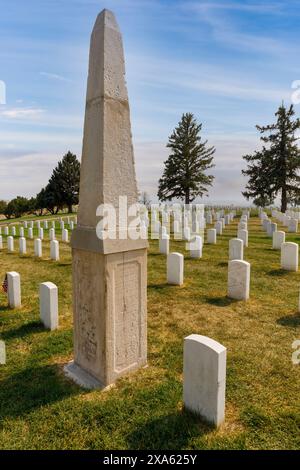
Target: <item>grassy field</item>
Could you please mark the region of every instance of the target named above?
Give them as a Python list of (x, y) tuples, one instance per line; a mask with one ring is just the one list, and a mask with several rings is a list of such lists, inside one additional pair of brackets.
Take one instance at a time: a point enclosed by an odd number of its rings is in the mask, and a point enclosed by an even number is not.
[[(49, 241), (43, 243), (43, 260), (33, 258), (33, 242), (28, 240), (28, 255), (19, 256), (17, 242), (14, 255), (0, 249), (0, 282), (8, 270), (15, 270), (21, 274), (23, 307), (19, 310), (8, 310), (6, 295), (0, 292), (0, 339), (5, 340), (7, 351), (7, 365), (0, 365), (0, 449), (300, 449), (300, 365), (293, 365), (291, 360), (293, 340), (300, 339), (300, 316), (297, 312), (300, 274), (280, 271), (280, 252), (272, 250), (272, 241), (262, 230), (258, 218), (252, 218), (249, 224), (249, 246), (245, 251), (244, 259), (251, 263), (251, 299), (247, 302), (232, 301), (226, 297), (227, 279), (228, 241), (237, 233), (237, 220), (227, 227), (216, 245), (205, 245), (202, 260), (191, 259), (186, 251), (184, 242), (171, 242), (171, 250), (185, 253), (185, 281), (182, 287), (166, 286), (166, 258), (158, 253), (158, 241), (151, 241), (148, 262), (148, 346), (149, 367), (118, 381), (115, 387), (108, 392), (82, 390), (64, 377), (62, 370), (64, 364), (72, 359), (72, 320), (71, 255), (69, 245), (60, 243), (60, 262), (49, 261)], [(226, 424), (217, 431), (193, 416), (182, 411), (182, 372), (183, 338), (192, 333), (206, 335), (227, 346)], [(53, 332), (45, 331), (39, 322), (38, 287), (43, 281), (51, 281), (59, 286), (60, 329)], [(287, 241), (300, 241), (299, 235), (287, 234)]]

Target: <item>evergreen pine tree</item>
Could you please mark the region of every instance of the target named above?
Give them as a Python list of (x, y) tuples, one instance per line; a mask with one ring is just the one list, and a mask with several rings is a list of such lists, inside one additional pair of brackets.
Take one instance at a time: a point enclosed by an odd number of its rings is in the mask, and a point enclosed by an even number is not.
[(35, 206), (34, 208), (37, 212), (38, 210), (39, 215), (43, 215), (43, 211), (47, 208), (46, 197), (46, 189), (44, 188), (42, 188), (40, 192), (36, 195), (35, 202)]
[(158, 198), (162, 201), (170, 200), (174, 198), (184, 199), (186, 204), (190, 203), (198, 196), (202, 196), (208, 191), (207, 187), (212, 185), (214, 177), (211, 175), (206, 175), (205, 171), (213, 167), (213, 155), (215, 151), (215, 147), (207, 147), (207, 141), (201, 141), (200, 132), (202, 128), (202, 123), (198, 124), (192, 113), (187, 113), (182, 115), (181, 120), (169, 138), (167, 146), (172, 152), (165, 162), (165, 166), (163, 174), (159, 181)]
[(80, 173), (80, 163), (75, 155), (70, 152), (68, 152), (58, 164), (54, 170), (46, 188), (46, 194), (49, 200), (51, 206), (55, 206), (60, 208), (67, 205), (70, 214), (72, 211), (72, 205), (78, 204)]
[(262, 150), (258, 151), (251, 155), (242, 156), (248, 163), (246, 170), (242, 170), (242, 174), (249, 177), (246, 189), (242, 194), (248, 199), (253, 198), (260, 198), (268, 200), (273, 200), (277, 195), (281, 194), (281, 211), (285, 212), (287, 208), (287, 204), (291, 196), (294, 200), (300, 193), (300, 189), (299, 185), (300, 179), (299, 173), (300, 167), (300, 151), (297, 145), (297, 138), (295, 134), (300, 127), (300, 119), (293, 119), (295, 112), (292, 104), (288, 109), (282, 103), (275, 115), (277, 118), (277, 123), (266, 126), (256, 126), (261, 135), (260, 140), (269, 146), (263, 145)]

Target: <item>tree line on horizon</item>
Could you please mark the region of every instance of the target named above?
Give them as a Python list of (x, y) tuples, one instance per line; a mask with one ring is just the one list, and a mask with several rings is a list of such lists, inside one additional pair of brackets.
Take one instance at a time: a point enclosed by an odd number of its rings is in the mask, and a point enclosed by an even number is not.
[(4, 214), (7, 219), (20, 217), (28, 213), (42, 215), (47, 212), (55, 214), (66, 208), (70, 214), (73, 210), (73, 206), (78, 204), (80, 173), (80, 163), (76, 155), (69, 151), (63, 156), (62, 160), (58, 162), (52, 173), (47, 185), (39, 191), (36, 197), (29, 198), (18, 196), (7, 203), (6, 201), (0, 200), (0, 214)]

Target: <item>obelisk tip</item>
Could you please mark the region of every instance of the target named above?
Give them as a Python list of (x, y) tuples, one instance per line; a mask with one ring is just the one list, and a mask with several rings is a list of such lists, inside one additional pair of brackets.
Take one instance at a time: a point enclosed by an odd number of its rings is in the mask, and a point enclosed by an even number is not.
[(115, 30), (119, 32), (120, 32), (119, 27), (114, 14), (113, 12), (107, 9), (103, 9), (98, 15), (94, 26), (94, 31), (96, 28), (103, 27), (101, 28), (107, 27)]

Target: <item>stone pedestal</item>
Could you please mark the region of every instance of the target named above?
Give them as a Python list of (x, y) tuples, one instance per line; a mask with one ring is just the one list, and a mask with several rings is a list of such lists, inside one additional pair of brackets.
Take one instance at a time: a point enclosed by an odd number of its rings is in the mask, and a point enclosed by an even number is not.
[[(92, 376), (90, 383), (96, 379), (95, 386), (101, 388), (115, 382), (117, 378), (146, 364), (147, 360), (146, 295), (147, 261), (145, 250), (137, 250), (128, 252), (105, 255), (73, 249), (74, 324), (74, 363)], [(90, 387), (89, 383), (83, 383), (79, 370), (70, 365), (69, 373), (73, 371), (73, 377), (80, 385)]]

